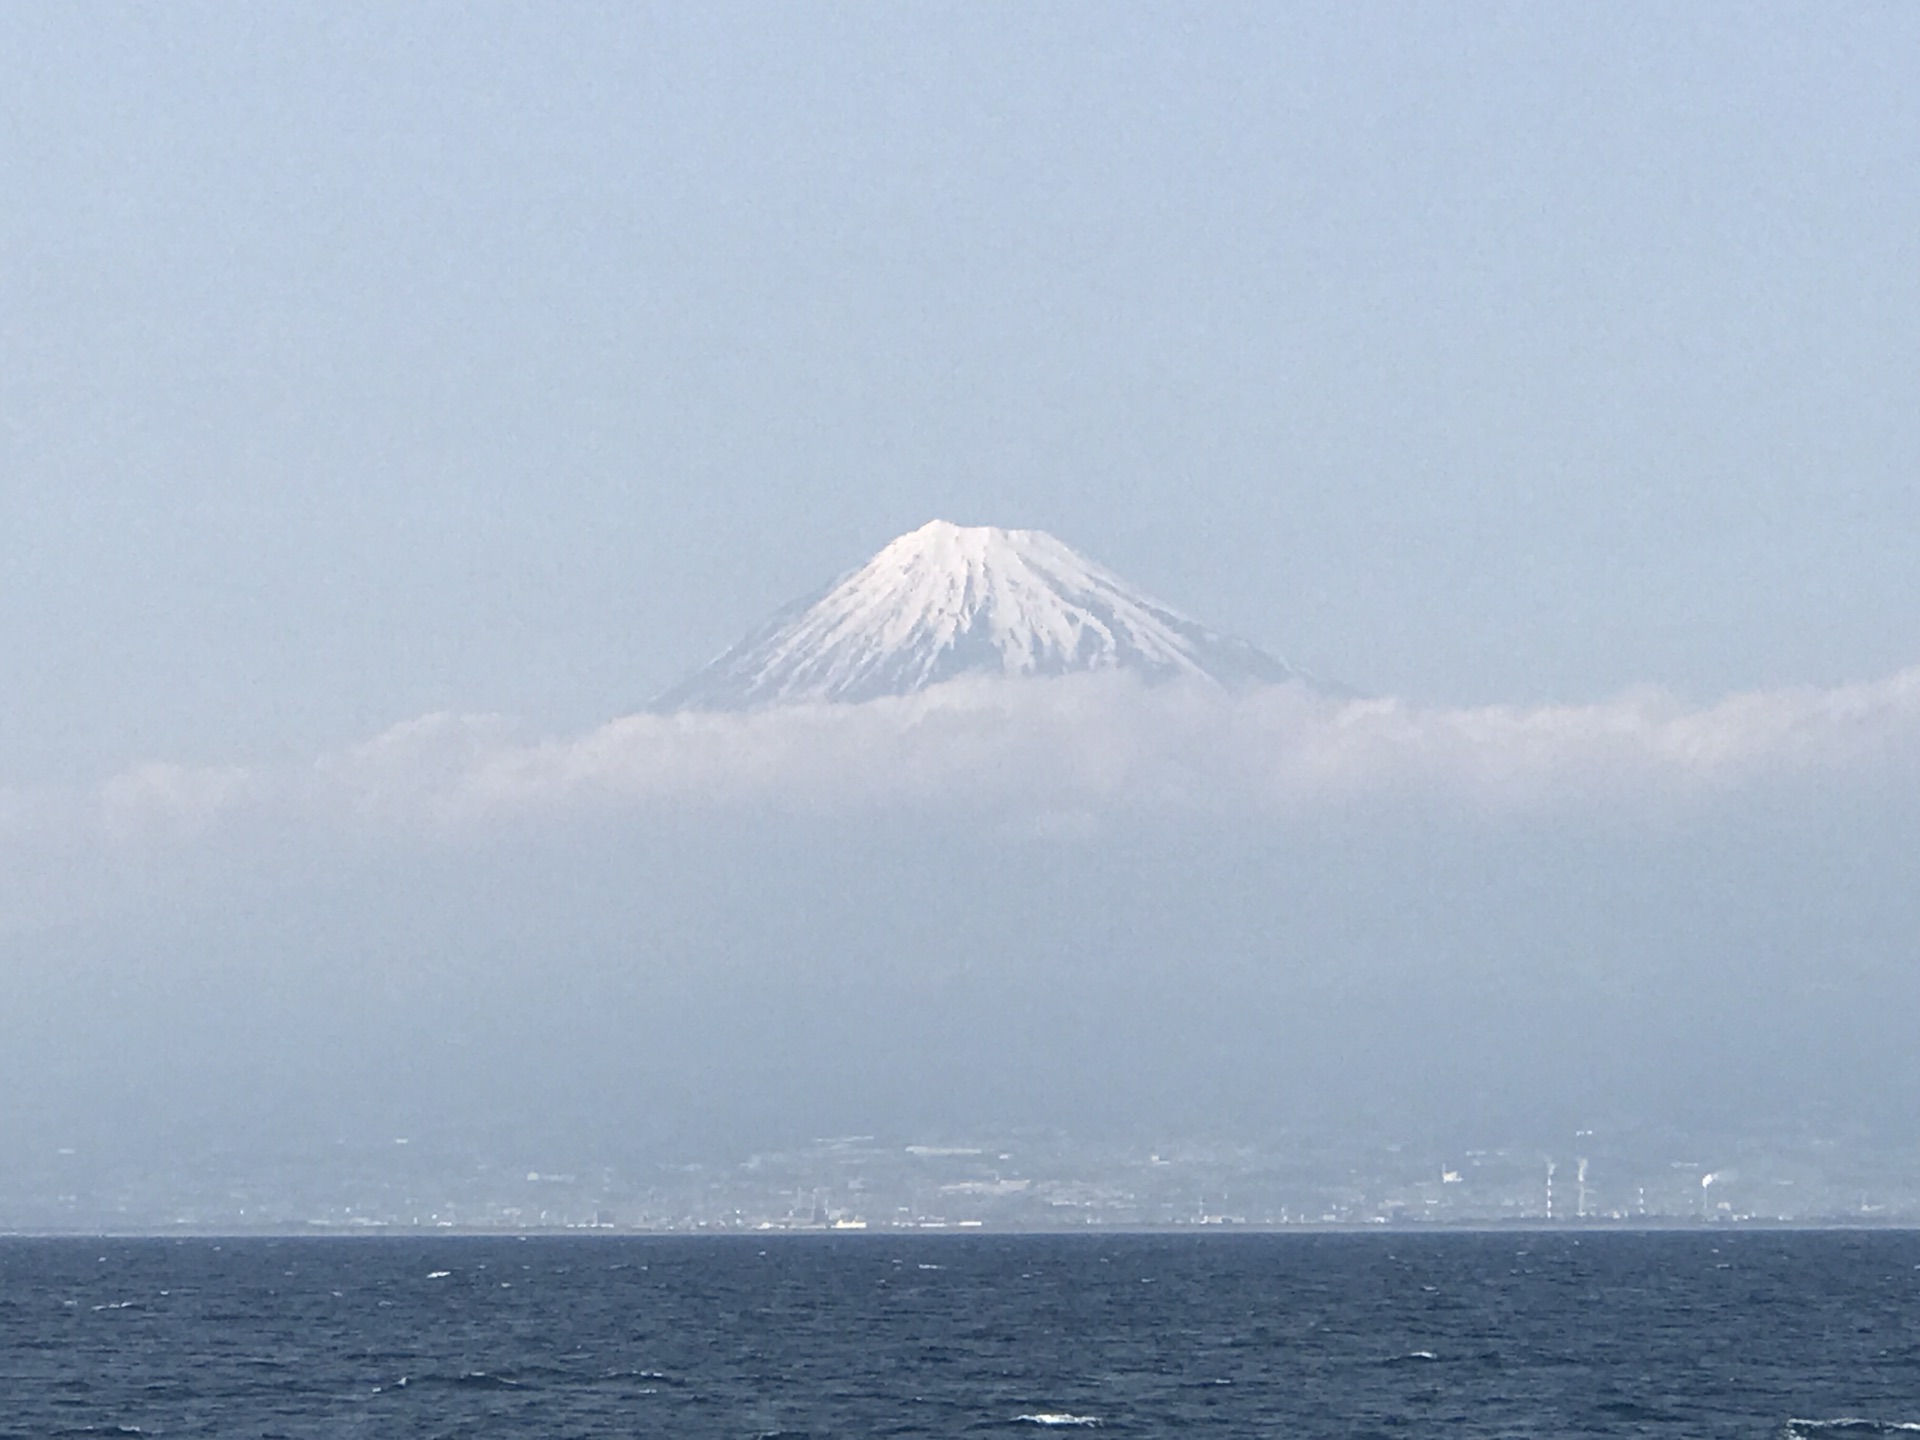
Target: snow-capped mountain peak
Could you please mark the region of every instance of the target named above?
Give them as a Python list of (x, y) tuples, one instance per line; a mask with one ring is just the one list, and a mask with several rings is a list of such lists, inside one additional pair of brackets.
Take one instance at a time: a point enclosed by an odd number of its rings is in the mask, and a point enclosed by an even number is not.
[(967, 675), (1040, 676), (1124, 669), (1154, 680), (1184, 677), (1232, 687), (1300, 678), (1292, 668), (1248, 643), (1210, 630), (1145, 595), (1043, 531), (960, 526), (939, 519), (894, 540), (863, 566), (784, 610), (702, 670), (656, 700), (659, 710), (734, 710), (797, 702), (855, 702), (912, 692)]

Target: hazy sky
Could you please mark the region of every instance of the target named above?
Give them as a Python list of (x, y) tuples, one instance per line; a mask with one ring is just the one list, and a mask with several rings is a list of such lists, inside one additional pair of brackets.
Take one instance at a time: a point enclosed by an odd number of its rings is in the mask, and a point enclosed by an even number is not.
[[(491, 1126), (727, 1133), (1129, 1113), (1167, 1124), (1339, 1103), (1563, 1127), (1621, 1111), (1788, 1115), (1870, 1094), (1877, 1114), (1911, 1117), (1920, 850), (1920, 114), (1914, 5), (0, 5), (0, 1139), (162, 1135), (156, 1116), (293, 1133)], [(1351, 710), (1283, 694), (1219, 703), (1091, 683), (796, 719), (620, 720), (767, 614), (929, 518), (1045, 528), (1167, 600), (1377, 698)]]
[(785, 601), (930, 517), (1046, 528), (1188, 610), (1371, 691), (1453, 702), (1595, 699), (1649, 681), (1706, 699), (1737, 687), (1868, 679), (1920, 659), (1920, 393), (1920, 112), (1910, 94), (1920, 17), (1909, 5), (657, 6), (60, 4), (0, 10), (0, 570), (0, 778), (95, 777), (140, 757), (214, 762), (312, 753), (430, 710), (502, 711), (563, 731), (625, 713)]

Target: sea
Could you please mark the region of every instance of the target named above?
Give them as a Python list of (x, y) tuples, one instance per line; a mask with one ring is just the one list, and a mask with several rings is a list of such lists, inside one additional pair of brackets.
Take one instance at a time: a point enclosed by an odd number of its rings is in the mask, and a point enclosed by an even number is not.
[(1684, 1232), (1424, 1232), (1034, 1236), (930, 1235), (0, 1239), (0, 1436), (335, 1437), (935, 1437), (1097, 1432), (1118, 1436), (1427, 1437), (1663, 1436), (1857, 1440), (1920, 1434), (1920, 1233), (1704, 1229)]

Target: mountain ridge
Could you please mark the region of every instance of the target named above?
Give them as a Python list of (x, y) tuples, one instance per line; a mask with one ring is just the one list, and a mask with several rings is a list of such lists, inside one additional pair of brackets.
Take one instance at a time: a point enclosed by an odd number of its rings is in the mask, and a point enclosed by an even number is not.
[(1230, 689), (1308, 679), (1301, 671), (1247, 641), (1209, 628), (1139, 590), (1044, 531), (963, 526), (937, 519), (892, 541), (867, 562), (781, 609), (706, 666), (654, 699), (653, 711), (734, 711), (797, 703), (847, 703), (910, 694), (968, 675), (1043, 676), (1098, 671), (1127, 671), (1152, 681), (1186, 679)]

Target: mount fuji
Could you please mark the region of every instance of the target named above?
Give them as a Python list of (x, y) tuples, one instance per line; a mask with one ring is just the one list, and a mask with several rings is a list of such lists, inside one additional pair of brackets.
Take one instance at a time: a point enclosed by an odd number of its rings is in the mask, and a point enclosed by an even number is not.
[(1309, 678), (1295, 668), (1246, 641), (1211, 630), (1141, 592), (1043, 531), (960, 526), (939, 519), (894, 540), (864, 565), (784, 609), (698, 672), (658, 697), (649, 708), (657, 712), (748, 710), (793, 703), (852, 703), (913, 693), (968, 676), (1029, 677), (1100, 671), (1132, 672), (1149, 681), (1185, 679), (1232, 690)]

